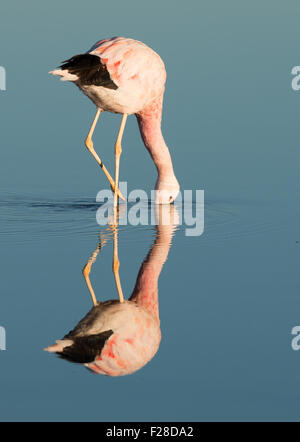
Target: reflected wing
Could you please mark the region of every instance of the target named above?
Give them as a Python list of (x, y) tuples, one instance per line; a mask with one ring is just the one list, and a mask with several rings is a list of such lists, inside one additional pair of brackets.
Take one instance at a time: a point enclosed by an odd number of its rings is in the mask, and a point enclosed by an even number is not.
[(62, 351), (56, 352), (60, 357), (67, 360), (72, 362), (83, 363), (88, 363), (94, 361), (97, 356), (99, 356), (106, 342), (113, 333), (111, 329), (98, 334), (78, 337), (72, 337), (73, 344), (65, 347), (64, 347)]

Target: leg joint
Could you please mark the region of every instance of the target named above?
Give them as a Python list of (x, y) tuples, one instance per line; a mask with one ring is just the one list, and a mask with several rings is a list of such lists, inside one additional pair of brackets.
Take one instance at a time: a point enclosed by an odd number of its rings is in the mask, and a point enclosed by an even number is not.
[(122, 149), (121, 142), (116, 142), (115, 147), (115, 151), (116, 155), (121, 155), (122, 151)]
[(85, 141), (86, 148), (91, 151), (92, 150), (94, 149), (93, 144), (93, 143), (92, 139), (88, 136)]
[(89, 263), (87, 263), (82, 270), (82, 273), (85, 278), (89, 276), (91, 269), (91, 264)]
[(113, 262), (113, 272), (117, 272), (119, 271), (120, 263), (118, 259), (114, 259)]

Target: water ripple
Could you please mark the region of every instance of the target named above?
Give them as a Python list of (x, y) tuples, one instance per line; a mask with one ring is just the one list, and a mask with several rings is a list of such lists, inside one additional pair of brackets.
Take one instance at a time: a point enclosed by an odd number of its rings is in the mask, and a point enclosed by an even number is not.
[[(95, 235), (106, 228), (97, 224), (96, 219), (96, 211), (102, 205), (91, 198), (64, 198), (60, 200), (52, 198), (6, 194), (0, 196), (0, 236), (2, 242), (11, 242), (24, 243), (28, 241), (41, 240), (45, 237), (59, 237), (69, 235)], [(255, 236), (279, 229), (281, 225), (280, 219), (268, 216), (265, 206), (243, 202), (205, 201), (205, 227), (202, 238), (209, 241), (223, 241), (250, 236)], [(154, 236), (154, 227), (150, 225), (140, 225), (136, 227), (128, 225), (119, 225), (120, 242), (143, 241), (146, 233)], [(177, 227), (183, 237), (187, 226), (183, 224)], [(195, 213), (195, 203), (190, 203), (193, 209)], [(139, 233), (135, 233), (138, 229)]]

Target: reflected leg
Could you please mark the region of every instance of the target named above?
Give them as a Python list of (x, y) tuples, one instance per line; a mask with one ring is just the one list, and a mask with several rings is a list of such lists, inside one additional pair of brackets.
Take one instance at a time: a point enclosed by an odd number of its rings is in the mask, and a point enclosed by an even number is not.
[(93, 253), (84, 267), (82, 271), (85, 281), (91, 295), (92, 300), (94, 305), (95, 306), (99, 304), (96, 298), (92, 285), (90, 281), (90, 277), (89, 277), (91, 269), (92, 264), (94, 263), (100, 251), (104, 246), (107, 240), (108, 239), (103, 239), (100, 235), (100, 239), (98, 244), (96, 248)]
[(113, 233), (114, 237), (114, 241), (113, 260), (113, 271), (115, 279), (117, 289), (120, 303), (124, 303), (124, 298), (123, 294), (120, 280), (119, 271), (120, 264), (118, 256), (118, 226), (116, 225), (112, 228), (114, 229)]

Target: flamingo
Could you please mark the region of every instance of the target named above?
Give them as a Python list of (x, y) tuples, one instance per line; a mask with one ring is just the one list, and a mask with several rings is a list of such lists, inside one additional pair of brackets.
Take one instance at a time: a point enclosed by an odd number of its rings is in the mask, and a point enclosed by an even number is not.
[[(130, 38), (118, 37), (97, 41), (87, 53), (76, 55), (63, 62), (59, 69), (52, 70), (48, 73), (61, 77), (61, 81), (69, 81), (77, 85), (82, 92), (90, 98), (97, 107), (97, 111), (85, 141), (85, 145), (102, 169), (109, 181), (111, 188), (114, 193), (114, 208), (118, 203), (118, 197), (124, 199), (119, 189), (119, 174), (120, 158), (122, 150), (122, 139), (125, 127), (127, 116), (135, 113), (142, 139), (157, 169), (158, 174), (155, 189), (155, 202), (163, 204), (173, 202), (179, 192), (179, 184), (175, 175), (169, 150), (162, 135), (161, 122), (166, 73), (164, 64), (160, 56), (144, 43)], [(111, 176), (95, 150), (92, 138), (97, 122), (102, 111), (123, 114), (115, 146), (115, 181)]]
[[(55, 344), (44, 349), (51, 353), (55, 353), (62, 358), (72, 362), (81, 363), (94, 373), (112, 376), (120, 376), (130, 374), (140, 369), (152, 359), (158, 350), (161, 338), (161, 334), (158, 301), (158, 279), (163, 266), (167, 258), (173, 234), (178, 223), (178, 214), (175, 206), (171, 205), (158, 206), (161, 210), (154, 243), (140, 268), (134, 289), (128, 301), (124, 300), (123, 293), (118, 290), (119, 300), (111, 300), (98, 303), (89, 276), (92, 265), (95, 261), (99, 252), (107, 240), (106, 238), (102, 239), (83, 270), (83, 274), (93, 302), (93, 307), (71, 332), (64, 336), (63, 340), (57, 340)], [(115, 224), (113, 228), (114, 240), (114, 254), (118, 252), (116, 246), (118, 238)]]

